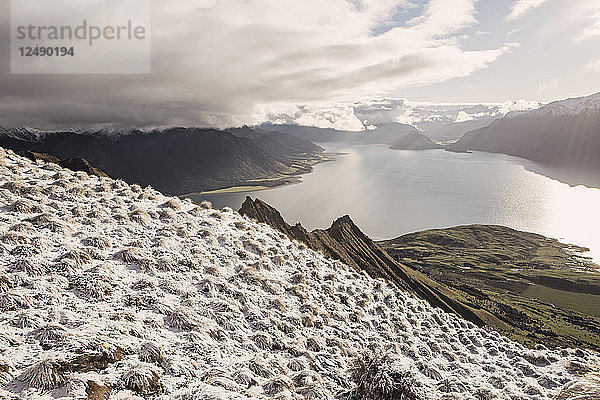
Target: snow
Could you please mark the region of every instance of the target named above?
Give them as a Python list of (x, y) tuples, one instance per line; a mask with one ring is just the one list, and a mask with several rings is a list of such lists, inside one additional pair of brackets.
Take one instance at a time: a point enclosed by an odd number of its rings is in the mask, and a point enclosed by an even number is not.
[(119, 181), (72, 172), (50, 164), (36, 164), (0, 148), (0, 385), (0, 399), (84, 399), (90, 382), (111, 388), (111, 399), (161, 398), (166, 399), (332, 399), (351, 388), (349, 368), (362, 353), (389, 353), (393, 363), (416, 380), (429, 399), (475, 399), (476, 393), (491, 393), (497, 399), (551, 399), (566, 385), (587, 385), (574, 371), (574, 367), (598, 363), (597, 353), (568, 349), (549, 350), (541, 346), (534, 351), (433, 307), (385, 283), (326, 258), (265, 225), (252, 222), (229, 209), (213, 210), (205, 203), (200, 206)]
[(524, 115), (535, 115), (570, 116), (578, 115), (582, 113), (588, 113), (596, 115), (600, 114), (600, 93), (599, 93), (586, 97), (572, 98), (553, 102), (533, 111), (518, 111), (512, 112), (507, 115), (508, 118)]

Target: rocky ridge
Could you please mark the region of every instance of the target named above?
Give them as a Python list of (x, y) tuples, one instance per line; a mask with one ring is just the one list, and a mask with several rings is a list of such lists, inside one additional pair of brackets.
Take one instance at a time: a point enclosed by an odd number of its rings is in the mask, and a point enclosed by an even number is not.
[[(61, 168), (54, 164), (34, 163), (11, 152), (0, 150), (0, 329), (0, 397), (8, 399), (318, 399), (358, 399), (365, 393), (381, 393), (391, 383), (390, 393), (408, 393), (418, 399), (550, 399), (577, 385), (594, 389), (581, 376), (599, 360), (594, 352), (578, 350), (528, 349), (492, 331), (485, 330), (430, 305), (384, 281), (370, 277), (295, 242), (265, 224), (258, 224), (228, 209), (220, 210), (165, 196), (152, 189)], [(364, 354), (386, 354), (373, 360)]]

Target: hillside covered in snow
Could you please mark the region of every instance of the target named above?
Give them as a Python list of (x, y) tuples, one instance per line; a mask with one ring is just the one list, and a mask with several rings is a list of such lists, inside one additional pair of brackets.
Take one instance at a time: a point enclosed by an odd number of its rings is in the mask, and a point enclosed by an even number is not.
[(207, 202), (200, 205), (163, 196), (153, 189), (67, 170), (53, 164), (36, 164), (0, 148), (0, 398), (13, 399), (321, 399), (535, 399), (570, 398), (568, 393), (591, 393), (598, 355), (588, 351), (565, 349), (549, 350), (542, 346), (532, 351), (490, 330), (480, 329), (456, 316), (434, 308), (395, 287), (330, 260), (266, 226), (243, 217), (229, 209), (213, 210)]

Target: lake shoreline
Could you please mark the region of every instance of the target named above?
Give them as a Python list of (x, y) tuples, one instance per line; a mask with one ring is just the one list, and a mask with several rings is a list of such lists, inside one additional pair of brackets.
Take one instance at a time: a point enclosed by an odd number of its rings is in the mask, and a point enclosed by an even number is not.
[(350, 145), (329, 143), (322, 145), (328, 153), (347, 153), (333, 162), (316, 165), (313, 172), (302, 176), (301, 185), (290, 184), (259, 190), (214, 193), (189, 196), (196, 202), (208, 200), (217, 208), (228, 207), (238, 210), (246, 196), (256, 197), (272, 205), (291, 223), (300, 222), (308, 229), (327, 228), (335, 218), (348, 214), (373, 240), (384, 240), (413, 232), (472, 224), (501, 225), (522, 231), (533, 232), (592, 249), (590, 255), (597, 264), (600, 260), (600, 218), (595, 218), (595, 206), (600, 200), (600, 189), (569, 185), (532, 171), (524, 165), (524, 160), (501, 154), (478, 152), (471, 154), (460, 154), (437, 150), (412, 151), (390, 150), (386, 145)]

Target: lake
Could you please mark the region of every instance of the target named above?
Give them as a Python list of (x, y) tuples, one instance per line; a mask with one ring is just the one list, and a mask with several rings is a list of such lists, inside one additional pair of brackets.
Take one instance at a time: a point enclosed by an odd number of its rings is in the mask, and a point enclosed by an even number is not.
[(343, 153), (336, 161), (316, 165), (313, 173), (302, 176), (302, 183), (259, 191), (189, 196), (195, 201), (208, 200), (217, 208), (228, 206), (237, 210), (247, 195), (257, 197), (278, 209), (290, 225), (300, 221), (306, 229), (326, 228), (338, 217), (348, 214), (363, 231), (375, 240), (394, 238), (403, 234), (427, 229), (469, 224), (496, 224), (541, 234), (568, 242), (591, 248), (591, 255), (596, 262), (600, 261), (600, 189), (569, 185), (531, 171), (545, 169), (532, 162), (508, 156), (488, 153), (458, 154), (441, 150), (415, 151), (390, 150), (384, 145), (355, 145), (326, 143), (321, 145), (330, 153)]

